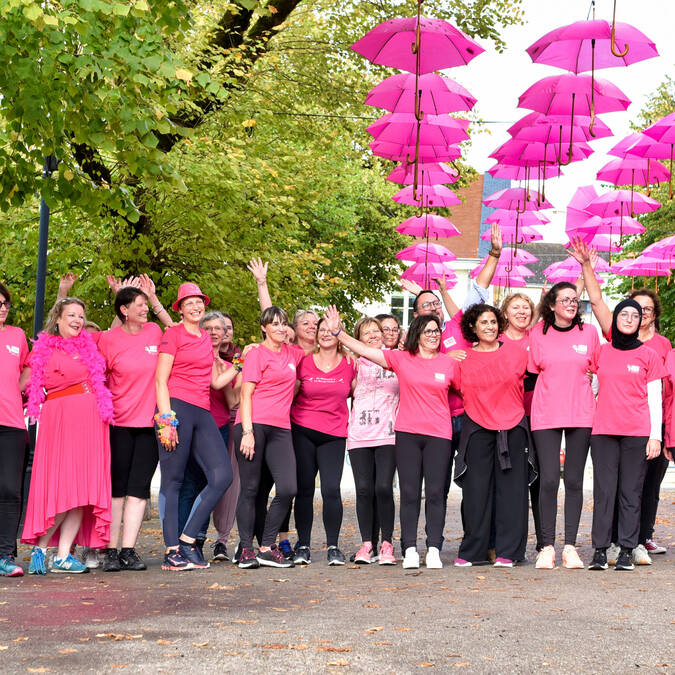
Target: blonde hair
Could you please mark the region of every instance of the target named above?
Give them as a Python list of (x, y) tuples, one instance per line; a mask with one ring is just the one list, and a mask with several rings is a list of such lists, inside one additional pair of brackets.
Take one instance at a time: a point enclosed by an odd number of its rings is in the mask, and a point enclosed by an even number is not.
[(365, 328), (367, 326), (371, 324), (375, 325), (380, 331), (382, 334), (382, 326), (380, 321), (376, 318), (367, 316), (363, 316), (358, 320), (354, 326), (353, 333), (355, 339), (361, 341), (361, 333)]
[[(326, 321), (326, 317), (322, 317), (318, 320), (317, 327), (317, 335), (316, 340), (314, 346), (313, 353), (317, 354), (320, 350), (320, 346), (318, 337), (319, 333), (318, 332), (321, 325), (323, 323)], [(346, 353), (344, 346), (338, 341), (337, 345), (337, 349), (338, 353), (345, 357)]]
[(500, 310), (508, 324), (507, 310), (508, 306), (516, 299), (526, 301), (531, 311), (531, 322), (535, 320), (535, 305), (531, 298), (527, 295), (521, 292), (515, 292), (506, 296), (502, 302)]
[(57, 321), (62, 316), (64, 309), (67, 305), (74, 304), (79, 305), (85, 313), (85, 323), (86, 321), (86, 307), (84, 302), (78, 298), (74, 297), (66, 297), (64, 298), (58, 299), (49, 312), (44, 328), (44, 332), (48, 334), (59, 335)]

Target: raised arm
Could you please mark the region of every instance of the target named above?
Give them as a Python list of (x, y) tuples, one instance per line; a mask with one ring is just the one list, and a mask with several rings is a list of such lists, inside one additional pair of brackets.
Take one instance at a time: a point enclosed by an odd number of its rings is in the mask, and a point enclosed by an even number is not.
[(495, 274), (503, 247), (501, 231), (497, 223), (493, 223), (491, 229), (491, 248), (485, 264), (475, 280), (477, 285), (485, 289), (488, 288)]
[(69, 272), (61, 276), (59, 283), (58, 291), (57, 296), (57, 300), (62, 299), (68, 297), (71, 289), (77, 279), (79, 275), (75, 273)]
[(252, 258), (248, 264), (247, 267), (254, 277), (256, 281), (258, 291), (258, 295), (261, 311), (263, 311), (273, 305), (269, 292), (267, 284), (267, 274), (268, 264), (267, 262), (263, 263), (261, 258)]
[(218, 390), (222, 389), (232, 382), (237, 377), (238, 373), (234, 367), (227, 368), (222, 360), (217, 356), (213, 363), (211, 379), (211, 388)]
[(148, 298), (148, 303), (152, 312), (156, 315), (159, 320), (165, 327), (169, 327), (175, 325), (175, 323), (167, 311), (157, 297), (155, 284), (147, 274), (143, 274), (139, 276), (140, 290), (144, 292)]
[(450, 295), (448, 291), (445, 277), (445, 273), (441, 277), (433, 279), (438, 285), (442, 300), (446, 310), (451, 318), (455, 316), (459, 310), (459, 308)]
[(342, 328), (339, 314), (335, 306), (330, 305), (326, 311), (325, 315), (326, 319), (326, 326), (339, 342), (344, 345), (353, 352), (379, 365), (384, 368), (388, 367), (382, 349), (371, 347), (348, 335)]

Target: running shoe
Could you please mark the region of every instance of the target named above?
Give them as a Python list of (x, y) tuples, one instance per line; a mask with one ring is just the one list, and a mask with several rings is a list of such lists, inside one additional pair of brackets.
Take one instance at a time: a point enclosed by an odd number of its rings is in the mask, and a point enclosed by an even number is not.
[(619, 555), (620, 549), (618, 545), (612, 542), (606, 551), (607, 555), (607, 561), (608, 565), (612, 566), (616, 564), (617, 559)]
[(594, 554), (593, 558), (589, 566), (589, 570), (608, 570), (607, 549), (603, 548), (596, 548)]
[(106, 548), (104, 551), (104, 561), (102, 567), (104, 572), (117, 572), (121, 570), (121, 568), (118, 551), (114, 548)]
[(197, 538), (196, 540), (195, 538), (194, 546), (199, 549), (199, 550), (203, 558), (203, 550), (205, 543), (205, 539)]
[(235, 550), (235, 552), (232, 558), (231, 562), (235, 565), (239, 563), (240, 559), (243, 549), (241, 542), (239, 542)]
[(242, 548), (239, 554), (237, 563), (239, 568), (246, 569), (257, 569), (260, 565), (255, 554), (253, 550), (248, 548)]
[(4, 555), (0, 557), (0, 576), (13, 577), (20, 577), (24, 575), (24, 571), (15, 561), (13, 555)]
[[(94, 569), (98, 568), (101, 562), (99, 552), (97, 549), (88, 547), (83, 547), (81, 556), (82, 560), (86, 566), (90, 569)], [(70, 553), (73, 553), (72, 549)]]
[(538, 554), (535, 566), (536, 569), (554, 569), (556, 565), (556, 556), (554, 547), (551, 544), (543, 548)]
[(634, 567), (632, 559), (632, 550), (627, 548), (621, 547), (619, 555), (615, 566), (615, 570), (620, 571), (629, 571), (634, 570)]
[(166, 553), (161, 568), (167, 571), (183, 571), (192, 570), (194, 567), (192, 563), (183, 556), (180, 550), (173, 549)]
[(274, 544), (268, 551), (258, 551), (256, 558), (258, 562), (261, 566), (266, 566), (278, 568), (287, 568), (294, 567), (294, 561), (286, 559), (280, 549)]
[(641, 544), (632, 550), (632, 559), (634, 564), (639, 565), (651, 565), (652, 561), (650, 556), (645, 546)]
[(89, 572), (89, 568), (77, 558), (70, 554), (65, 558), (59, 558), (55, 557), (52, 564), (51, 569), (52, 572), (57, 573), (77, 574)]
[(198, 543), (190, 544), (179, 540), (179, 550), (182, 556), (191, 563), (194, 569), (205, 569), (210, 567), (210, 563), (206, 562), (203, 556), (201, 548), (196, 545)]
[(466, 560), (458, 557), (454, 561), (454, 566), (459, 567), (470, 567), (472, 566), (472, 562)]
[(138, 571), (142, 571), (148, 569), (142, 558), (137, 553), (134, 548), (122, 548), (119, 554), (119, 561), (121, 570)]
[(34, 546), (31, 553), (28, 573), (36, 575), (45, 575), (47, 572), (45, 554), (43, 550), (38, 546)]
[(280, 541), (278, 547), (283, 555), (287, 560), (293, 560), (293, 549), (289, 540), (285, 539)]
[(327, 550), (327, 560), (329, 566), (340, 566), (345, 564), (346, 560), (344, 555), (337, 546), (330, 546)]
[(436, 547), (429, 547), (426, 554), (425, 559), (425, 565), (427, 569), (443, 569), (443, 564), (440, 558), (440, 550)]
[(575, 546), (569, 545), (565, 545), (562, 554), (563, 567), (570, 569), (583, 569), (584, 565), (579, 556)]
[(493, 567), (497, 567), (510, 568), (514, 567), (514, 562), (510, 559), (502, 557), (496, 557), (494, 564), (493, 562)]
[(645, 544), (645, 548), (649, 554), (665, 554), (667, 551), (666, 547), (662, 546), (657, 543), (652, 539), (648, 539)]
[(396, 559), (394, 553), (394, 548), (392, 544), (387, 541), (383, 541), (380, 547), (379, 552), (378, 561), (380, 565), (396, 565)]
[(305, 546), (296, 546), (296, 547), (293, 559), (294, 564), (299, 565), (307, 565), (311, 564), (311, 553), (309, 547)]
[(403, 569), (415, 569), (419, 568), (420, 562), (420, 558), (418, 553), (415, 547), (408, 547), (405, 551), (404, 557), (402, 565)]
[(371, 564), (373, 549), (372, 544), (368, 543), (369, 544), (363, 543), (359, 549), (354, 556), (353, 562), (360, 564)]
[(215, 561), (226, 561), (230, 560), (228, 555), (226, 546), (220, 542), (216, 542), (213, 548), (213, 552), (212, 559)]

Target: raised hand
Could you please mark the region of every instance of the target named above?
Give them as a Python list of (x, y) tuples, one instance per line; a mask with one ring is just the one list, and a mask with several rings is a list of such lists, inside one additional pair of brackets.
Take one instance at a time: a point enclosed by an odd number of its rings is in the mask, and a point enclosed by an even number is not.
[(325, 312), (326, 326), (330, 331), (332, 333), (337, 333), (339, 330), (341, 325), (340, 322), (340, 317), (339, 313), (337, 309), (334, 305), (329, 305)]
[(447, 286), (445, 274), (444, 272), (441, 277), (432, 278), (432, 280), (436, 282), (441, 292), (447, 292)]
[(120, 280), (111, 275), (106, 275), (106, 280), (113, 294), (116, 295), (121, 288), (121, 284)]
[(268, 262), (263, 263), (262, 259), (260, 257), (256, 258), (252, 258), (247, 265), (247, 269), (251, 272), (255, 279), (256, 283), (260, 285), (266, 283), (267, 272), (268, 268)]
[(585, 242), (581, 238), (579, 235), (570, 240), (570, 244), (568, 250), (569, 255), (582, 265), (591, 260), (591, 254), (589, 249)]
[(498, 223), (493, 223), (491, 227), (491, 242), (492, 250), (497, 253), (501, 253), (503, 246), (502, 235), (501, 230)]
[(416, 296), (423, 290), (421, 286), (415, 282), (410, 280), (405, 279), (401, 279), (400, 283), (403, 289)]
[(120, 288), (131, 287), (140, 289), (140, 278), (135, 276), (129, 276), (121, 281)]
[(139, 287), (141, 291), (149, 298), (156, 295), (156, 288), (154, 283), (150, 277), (146, 274), (142, 274), (138, 277), (139, 283)]
[(64, 298), (68, 296), (71, 289), (77, 279), (78, 279), (79, 275), (75, 273), (69, 272), (61, 276), (58, 289), (58, 298)]

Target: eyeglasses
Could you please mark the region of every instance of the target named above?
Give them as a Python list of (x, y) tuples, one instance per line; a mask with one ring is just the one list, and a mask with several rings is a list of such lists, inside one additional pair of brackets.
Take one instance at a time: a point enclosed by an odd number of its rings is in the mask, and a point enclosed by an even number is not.
[(645, 315), (649, 315), (654, 314), (655, 309), (656, 308), (652, 306), (648, 306), (646, 307), (642, 307), (642, 314)]
[(423, 335), (427, 337), (429, 337), (440, 336), (441, 332), (439, 329), (427, 329), (423, 331)]
[(618, 316), (625, 321), (636, 321), (640, 319), (640, 315), (636, 312), (621, 311)]
[(385, 334), (399, 334), (400, 332), (400, 328), (394, 328), (384, 327), (381, 331)]
[(558, 299), (557, 302), (558, 302), (564, 306), (578, 306), (579, 302), (578, 298), (574, 298), (566, 297), (564, 298)]
[(322, 328), (318, 330), (318, 334), (321, 335), (327, 335), (331, 334), (331, 333), (330, 329), (326, 328)]
[(441, 308), (441, 302), (437, 300), (436, 301), (432, 301), (424, 303), (420, 305), (421, 309), (425, 310), (432, 309), (437, 309)]
[(3, 308), (9, 309), (11, 306), (11, 305), (10, 301), (0, 301), (0, 309)]

